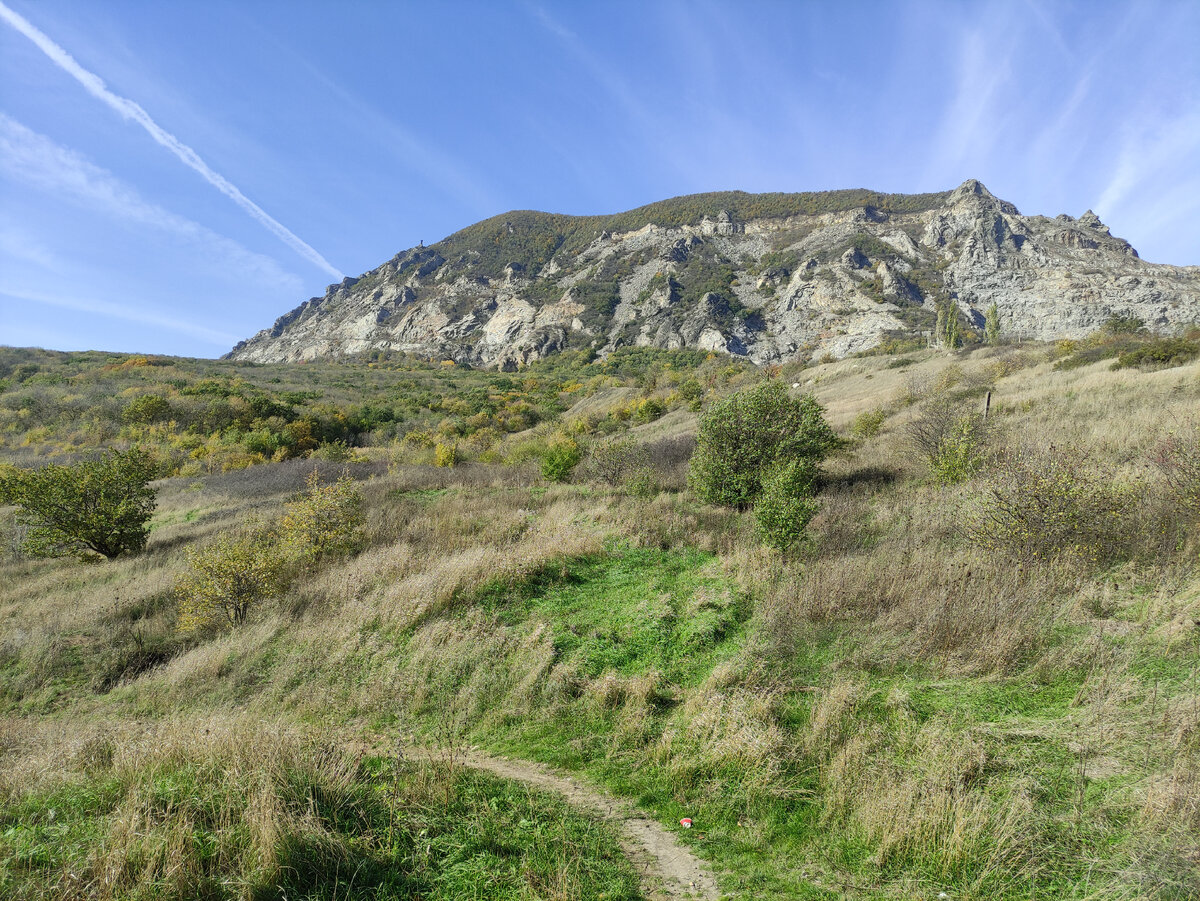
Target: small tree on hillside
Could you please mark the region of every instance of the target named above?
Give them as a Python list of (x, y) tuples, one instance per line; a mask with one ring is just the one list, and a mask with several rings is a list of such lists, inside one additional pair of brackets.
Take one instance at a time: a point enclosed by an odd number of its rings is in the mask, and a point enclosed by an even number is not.
[(344, 474), (335, 482), (323, 484), (318, 470), (314, 469), (308, 478), (306, 491), (285, 505), (279, 531), (283, 547), (292, 558), (306, 562), (311, 562), (323, 556), (347, 553), (357, 550), (361, 546), (363, 518), (361, 493), (351, 477)]
[(691, 461), (689, 483), (699, 497), (707, 502), (747, 509), (758, 501), (767, 474), (778, 462), (811, 461), (815, 466), (837, 443), (837, 438), (824, 418), (822, 408), (813, 396), (806, 395), (793, 399), (779, 382), (771, 382), (733, 395), (714, 406), (702, 416), (696, 450)]
[(986, 313), (985, 324), (985, 338), (988, 345), (995, 346), (1000, 343), (1000, 329), (1001, 323), (997, 303), (992, 303), (989, 307)]
[(108, 451), (98, 459), (71, 465), (49, 465), (33, 470), (7, 468), (0, 476), (0, 501), (19, 507), (18, 521), (28, 528), (22, 549), (31, 555), (50, 557), (82, 553), (94, 553), (110, 559), (125, 553), (135, 553), (144, 549), (148, 536), (148, 522), (156, 505), (155, 493), (148, 484), (155, 474), (155, 467), (148, 454), (135, 448), (124, 452)]
[(247, 529), (236, 533), (223, 535), (214, 542), (194, 550), (188, 556), (188, 571), (174, 586), (179, 608), (179, 627), (186, 632), (244, 623), (250, 613), (264, 601), (280, 593), (286, 586), (284, 561), (275, 542), (275, 536), (267, 531)]
[(582, 452), (577, 442), (568, 436), (559, 436), (543, 451), (541, 466), (541, 472), (544, 479), (555, 482), (569, 482), (572, 473), (582, 457)]
[(934, 480), (944, 485), (956, 484), (967, 479), (982, 467), (990, 438), (989, 425), (980, 412), (972, 408), (968, 401), (955, 398), (946, 392), (941, 392), (926, 400), (906, 428), (908, 440), (913, 447), (927, 462)]

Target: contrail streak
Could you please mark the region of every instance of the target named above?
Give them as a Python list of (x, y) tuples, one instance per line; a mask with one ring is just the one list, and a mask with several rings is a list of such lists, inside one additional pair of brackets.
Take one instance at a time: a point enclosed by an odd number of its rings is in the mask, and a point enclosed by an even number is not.
[(170, 151), (217, 189), (228, 197), (300, 255), (339, 280), (343, 275), (318, 252), (244, 195), (237, 187), (207, 165), (194, 150), (158, 125), (139, 104), (110, 92), (101, 78), (80, 66), (72, 56), (24, 18), (0, 2), (0, 17), (35, 44), (54, 63), (77, 80), (89, 93), (109, 106), (127, 120), (132, 120), (143, 127), (155, 141)]

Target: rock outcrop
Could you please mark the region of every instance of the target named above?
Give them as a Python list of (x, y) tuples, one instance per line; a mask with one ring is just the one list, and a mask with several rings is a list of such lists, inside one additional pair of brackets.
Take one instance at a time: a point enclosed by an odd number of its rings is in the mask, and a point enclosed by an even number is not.
[(384, 350), (511, 370), (569, 347), (591, 347), (603, 354), (621, 346), (692, 348), (746, 356), (758, 362), (784, 361), (803, 355), (839, 357), (874, 347), (887, 338), (931, 333), (937, 308), (957, 310), (966, 328), (981, 327), (994, 304), (1004, 333), (1031, 339), (1080, 337), (1117, 315), (1137, 317), (1161, 332), (1200, 320), (1200, 267), (1148, 264), (1089, 209), (1081, 218), (1026, 216), (972, 179), (950, 192), (925, 195), (883, 195), (862, 191), (791, 195), (697, 194), (610, 217), (571, 217), (527, 212), (511, 213), (474, 225), (434, 245), (405, 250), (379, 268), (329, 287), (324, 296), (310, 299), (231, 351), (230, 358), (265, 362), (306, 360)]

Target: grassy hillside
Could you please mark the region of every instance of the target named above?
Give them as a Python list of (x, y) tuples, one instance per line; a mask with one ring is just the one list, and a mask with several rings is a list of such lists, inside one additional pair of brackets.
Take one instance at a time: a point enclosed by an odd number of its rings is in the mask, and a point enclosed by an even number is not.
[[(503, 438), (465, 465), (434, 467), (385, 442), (358, 449), (368, 462), (354, 466), (365, 518), (358, 550), (316, 558), (240, 626), (182, 633), (175, 589), (189, 556), (246, 520), (276, 523), (314, 465), (302, 459), (164, 478), (146, 552), (102, 564), (25, 559), (9, 549), (0, 570), (0, 889), (10, 897), (476, 897), (486, 877), (516, 898), (638, 897), (638, 887), (606, 828), (556, 801), (462, 769), (449, 754), (440, 764), (405, 763), (394, 748), (466, 746), (553, 765), (629, 798), (667, 826), (692, 818), (679, 837), (711, 864), (722, 890), (735, 898), (1191, 898), (1200, 896), (1200, 606), (1196, 489), (1171, 463), (1200, 457), (1200, 365), (1119, 368), (1081, 358), (1079, 345), (869, 357), (779, 373), (666, 353), (609, 374), (578, 357), (527, 375), (544, 385), (541, 422)], [(808, 542), (784, 554), (761, 544), (750, 513), (699, 504), (684, 480), (697, 407), (771, 375), (816, 395), (845, 442), (827, 465)], [(910, 424), (934, 416), (945, 399), (978, 410), (990, 390), (989, 432), (959, 480), (937, 477), (910, 438)], [(260, 367), (174, 362), (177, 379), (240, 379), (271, 392), (310, 390), (364, 404), (375, 398), (322, 380), (418, 378), (377, 367)], [(450, 400), (502, 376), (423, 368), (422, 388)], [(547, 483), (537, 464), (550, 447), (569, 440), (585, 453), (568, 483)], [(1038, 530), (987, 530), (1002, 502), (1049, 513)], [(59, 357), (59, 372), (95, 363)], [(624, 455), (587, 452), (618, 440)], [(135, 394), (163, 390), (149, 375)]]
[(368, 458), (393, 463), (432, 463), (436, 444), (456, 445), (459, 460), (507, 462), (504, 439), (555, 419), (580, 398), (615, 388), (628, 388), (654, 404), (617, 412), (609, 430), (695, 404), (706, 391), (727, 385), (752, 369), (750, 365), (698, 353), (629, 348), (598, 361), (583, 353), (564, 353), (514, 374), (465, 369), (398, 355), (375, 354), (366, 360), (288, 366), (92, 352), (71, 354), (0, 347), (0, 461), (19, 464), (76, 459), (102, 448), (145, 447), (154, 453), (162, 476), (190, 476), (227, 472), (266, 462), (306, 458), (337, 462)]
[(470, 264), (479, 272), (499, 277), (507, 264), (516, 262), (533, 272), (545, 265), (560, 250), (575, 255), (603, 232), (631, 232), (652, 223), (665, 228), (699, 224), (704, 216), (715, 220), (721, 212), (728, 212), (739, 222), (755, 219), (783, 219), (795, 216), (842, 212), (868, 207), (899, 213), (925, 211), (943, 205), (951, 192), (906, 195), (881, 193), (861, 188), (835, 191), (790, 193), (775, 192), (754, 194), (738, 191), (715, 192), (680, 196), (613, 215), (575, 216), (529, 211), (512, 211), (477, 223), (451, 235), (431, 247), (454, 265)]

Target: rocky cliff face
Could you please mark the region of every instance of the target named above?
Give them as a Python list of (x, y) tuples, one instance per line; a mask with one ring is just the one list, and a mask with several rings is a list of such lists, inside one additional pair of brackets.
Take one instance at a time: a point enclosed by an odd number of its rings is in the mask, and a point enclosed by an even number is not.
[(1200, 268), (1147, 264), (1090, 211), (1080, 218), (1025, 216), (972, 179), (950, 193), (888, 196), (865, 191), (752, 195), (735, 192), (684, 197), (610, 217), (571, 217), (519, 211), (479, 223), (434, 245), (410, 249), (357, 279), (347, 279), (278, 319), (274, 326), (235, 346), (229, 357), (260, 362), (298, 361), (385, 349), (508, 369), (569, 347), (593, 347), (601, 353), (627, 345), (708, 349), (772, 363), (803, 355), (839, 357), (871, 348), (891, 337), (932, 334), (938, 309), (959, 319), (964, 329), (982, 328), (990, 308), (998, 310), (1002, 333), (1029, 338), (1079, 337), (1115, 315), (1133, 315), (1159, 331), (1200, 320)]

